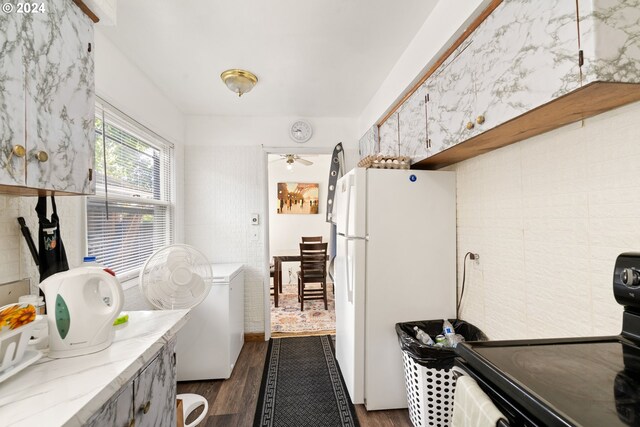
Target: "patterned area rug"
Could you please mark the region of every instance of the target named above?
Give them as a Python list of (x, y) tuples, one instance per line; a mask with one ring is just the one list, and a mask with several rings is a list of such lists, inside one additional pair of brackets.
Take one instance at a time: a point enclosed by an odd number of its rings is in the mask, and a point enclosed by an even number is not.
[(325, 334), (331, 334), (335, 333), (335, 309), (334, 298), (331, 282), (328, 285), (328, 310), (324, 310), (324, 304), (322, 300), (317, 300), (305, 301), (305, 307), (304, 311), (300, 311), (300, 304), (297, 299), (297, 284), (283, 284), (283, 292), (279, 297), (279, 307), (275, 308), (273, 297), (271, 297), (271, 327), (272, 333), (280, 334), (297, 333), (307, 333), (322, 332)]
[(254, 427), (332, 427), (343, 426), (350, 427), (359, 426), (354, 407), (349, 397), (334, 356), (334, 350), (329, 336), (312, 336), (305, 337), (270, 339), (254, 422)]

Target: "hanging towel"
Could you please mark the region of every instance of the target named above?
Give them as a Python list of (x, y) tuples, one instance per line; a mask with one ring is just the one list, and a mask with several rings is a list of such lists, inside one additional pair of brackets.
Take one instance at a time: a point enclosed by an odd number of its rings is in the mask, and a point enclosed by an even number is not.
[(36, 209), (39, 220), (38, 246), (40, 281), (41, 282), (48, 277), (59, 272), (69, 270), (66, 254), (60, 233), (59, 219), (54, 196), (51, 196), (52, 211), (51, 220), (47, 219), (47, 198), (43, 196), (38, 198)]
[(457, 379), (454, 397), (454, 404), (452, 422), (452, 427), (495, 427), (500, 419), (506, 419), (506, 417), (501, 413), (473, 379), (468, 376), (464, 375)]

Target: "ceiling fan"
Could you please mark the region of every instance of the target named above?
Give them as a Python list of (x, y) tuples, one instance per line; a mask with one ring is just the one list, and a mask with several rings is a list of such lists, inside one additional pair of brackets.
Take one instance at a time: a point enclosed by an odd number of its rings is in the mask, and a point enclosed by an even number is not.
[(306, 159), (302, 158), (295, 154), (282, 154), (284, 155), (280, 155), (280, 159), (273, 160), (272, 162), (276, 161), (285, 160), (287, 164), (287, 169), (291, 170), (293, 167), (294, 162), (297, 162), (302, 164), (306, 166), (310, 166), (314, 163)]

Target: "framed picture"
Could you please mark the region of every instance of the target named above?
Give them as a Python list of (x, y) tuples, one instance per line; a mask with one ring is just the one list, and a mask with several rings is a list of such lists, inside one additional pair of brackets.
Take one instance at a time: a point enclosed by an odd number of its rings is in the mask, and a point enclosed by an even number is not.
[(319, 183), (306, 183), (286, 182), (284, 183), (277, 183), (277, 214), (318, 214), (318, 207)]

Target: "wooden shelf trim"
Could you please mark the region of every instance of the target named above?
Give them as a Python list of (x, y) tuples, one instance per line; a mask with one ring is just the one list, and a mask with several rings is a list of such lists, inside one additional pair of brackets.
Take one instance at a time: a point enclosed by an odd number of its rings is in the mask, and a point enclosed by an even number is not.
[(73, 1), (82, 11), (84, 13), (95, 23), (98, 23), (100, 19), (99, 18), (98, 16), (93, 13), (85, 3), (81, 0), (73, 0)]
[(450, 165), (529, 138), (577, 121), (585, 119), (632, 102), (640, 100), (640, 84), (624, 83), (594, 82), (523, 114), (496, 127), (447, 149), (412, 165), (412, 169), (439, 169)]
[(39, 189), (27, 187), (20, 186), (16, 186), (0, 184), (0, 194), (4, 195), (21, 196), (48, 196), (52, 195), (59, 196), (80, 196), (84, 194), (53, 190)]

